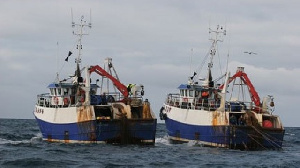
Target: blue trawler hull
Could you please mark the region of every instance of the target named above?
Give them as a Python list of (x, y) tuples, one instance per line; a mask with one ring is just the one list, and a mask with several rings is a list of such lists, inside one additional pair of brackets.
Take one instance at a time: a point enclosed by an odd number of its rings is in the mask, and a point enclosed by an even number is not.
[(155, 144), (156, 124), (157, 124), (156, 119), (145, 119), (141, 120), (127, 119), (122, 119), (106, 120), (104, 119), (87, 121), (83, 122), (63, 124), (51, 123), (36, 118), (39, 126), (42, 133), (43, 139), (52, 142), (80, 143), (107, 143), (130, 144)]
[(255, 149), (277, 149), (282, 147), (282, 145), (284, 134), (284, 130), (280, 129), (271, 129), (263, 128), (259, 129), (254, 127), (248, 126), (229, 125), (219, 126), (214, 126), (194, 125), (186, 124), (167, 118), (165, 120), (167, 131), (171, 141), (176, 142), (182, 142), (195, 141), (203, 145), (203, 146), (222, 147), (234, 149), (245, 149), (250, 150)]

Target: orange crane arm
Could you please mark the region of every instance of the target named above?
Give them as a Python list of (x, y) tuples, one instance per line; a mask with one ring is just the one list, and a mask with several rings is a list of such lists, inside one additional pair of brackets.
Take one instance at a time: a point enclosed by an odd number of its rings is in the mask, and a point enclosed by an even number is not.
[[(251, 99), (254, 103), (256, 106), (260, 106), (260, 100), (259, 96), (250, 80), (247, 75), (247, 74), (242, 71), (240, 71), (238, 70), (235, 75), (234, 75), (229, 79), (228, 84), (238, 77), (241, 78), (241, 79), (248, 87), (249, 92), (251, 97)], [(219, 88), (221, 90), (223, 89), (224, 85), (223, 83)]]
[(127, 87), (123, 84), (117, 79), (111, 75), (102, 68), (100, 66), (96, 65), (97, 66), (91, 66), (90, 69), (90, 73), (95, 72), (101, 76), (104, 76), (110, 79), (112, 82), (122, 94), (123, 94), (124, 98), (129, 96), (128, 95)]

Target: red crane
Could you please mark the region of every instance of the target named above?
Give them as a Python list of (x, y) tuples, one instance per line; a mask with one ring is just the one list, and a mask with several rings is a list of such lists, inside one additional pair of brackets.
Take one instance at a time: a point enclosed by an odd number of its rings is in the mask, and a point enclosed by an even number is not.
[(103, 76), (104, 76), (110, 79), (114, 85), (115, 86), (116, 86), (119, 91), (123, 94), (124, 98), (127, 98), (128, 96), (128, 92), (127, 87), (123, 84), (117, 79), (111, 75), (102, 68), (100, 66), (96, 65), (97, 66), (91, 66), (90, 69), (90, 73), (95, 72), (100, 75)]
[[(259, 96), (250, 80), (247, 75), (244, 71), (244, 68), (243, 67), (239, 67), (237, 71), (236, 70), (236, 74), (231, 77), (228, 82), (228, 84), (234, 80), (238, 77), (247, 85), (250, 95), (251, 99), (254, 103), (257, 106), (255, 107), (260, 107), (260, 105), (261, 105)], [(219, 88), (221, 90), (223, 89), (224, 85), (223, 83)]]

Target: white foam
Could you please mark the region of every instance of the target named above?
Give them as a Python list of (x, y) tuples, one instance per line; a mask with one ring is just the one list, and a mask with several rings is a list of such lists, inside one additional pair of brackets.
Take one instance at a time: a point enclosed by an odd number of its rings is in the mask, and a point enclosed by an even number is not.
[(0, 138), (0, 143), (1, 145), (8, 144), (15, 144), (13, 145), (24, 143), (29, 143), (30, 141), (31, 140), (26, 140), (16, 141), (4, 139)]
[(11, 144), (15, 145), (20, 144), (27, 144), (34, 143), (38, 143), (42, 141), (42, 135), (41, 133), (37, 133), (39, 134), (35, 134), (37, 135), (33, 137), (29, 140), (21, 140), (17, 141), (9, 140), (1, 138), (0, 139), (0, 145)]
[(194, 146), (203, 146), (203, 145), (200, 141), (194, 140), (190, 140), (187, 144), (187, 146), (191, 147)]
[(36, 136), (31, 138), (30, 141), (30, 143), (40, 143), (42, 140), (42, 135), (43, 134), (40, 133), (36, 134)]
[(168, 135), (163, 136), (165, 137), (157, 138), (155, 139), (155, 143), (158, 144), (171, 145), (169, 141)]

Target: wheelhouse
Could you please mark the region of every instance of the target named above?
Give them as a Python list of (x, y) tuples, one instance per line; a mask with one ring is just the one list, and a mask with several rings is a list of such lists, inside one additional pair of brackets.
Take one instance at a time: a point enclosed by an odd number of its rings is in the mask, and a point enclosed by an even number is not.
[(220, 97), (217, 92), (218, 92), (218, 90), (214, 88), (205, 87), (198, 85), (194, 85), (182, 84), (178, 87), (179, 91), (179, 94), (169, 94), (166, 103), (170, 105), (182, 108), (197, 109), (202, 109), (204, 108), (210, 110), (215, 110), (218, 106), (219, 108), (220, 101)]
[[(50, 107), (55, 107), (60, 106), (64, 107), (75, 106), (77, 102), (83, 101), (85, 95), (83, 90), (77, 90), (77, 85), (76, 85), (72, 83), (50, 83), (47, 88), (50, 90), (50, 93), (46, 93), (38, 95), (37, 97), (39, 106)], [(96, 84), (92, 84), (91, 83), (90, 88), (91, 97), (95, 97), (97, 92), (97, 89), (100, 87)]]

